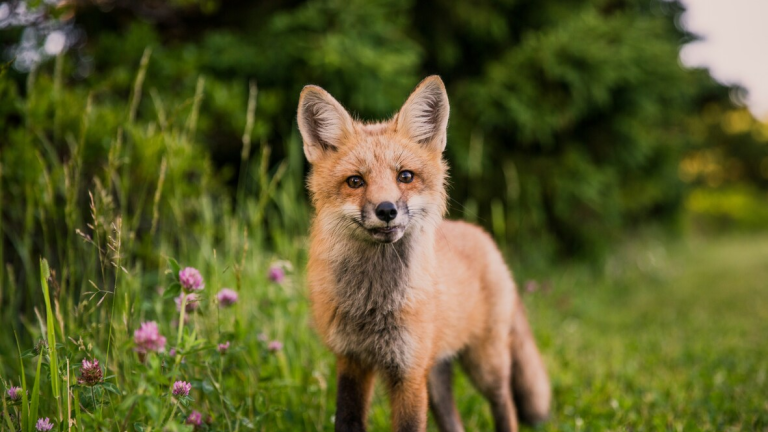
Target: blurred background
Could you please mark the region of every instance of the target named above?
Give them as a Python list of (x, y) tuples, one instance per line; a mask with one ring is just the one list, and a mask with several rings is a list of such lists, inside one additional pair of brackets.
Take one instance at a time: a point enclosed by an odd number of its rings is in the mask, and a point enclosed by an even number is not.
[[(631, 268), (654, 275), (664, 272), (653, 266), (670, 258), (666, 245), (681, 239), (739, 238), (713, 247), (709, 261), (690, 256), (691, 266), (720, 261), (718, 253), (746, 250), (768, 227), (768, 108), (762, 26), (767, 12), (758, 1), (725, 2), (646, 0), (484, 0), (469, 2), (442, 0), (272, 0), (29, 0), (0, 2), (0, 203), (1, 207), (0, 305), (6, 312), (0, 321), (26, 329), (24, 339), (35, 334), (32, 309), (41, 301), (37, 261), (41, 255), (50, 261), (58, 294), (76, 308), (97, 274), (105, 287), (118, 284), (101, 263), (112, 247), (92, 248), (92, 244), (123, 236), (122, 262), (135, 276), (131, 288), (146, 294), (161, 282), (167, 254), (201, 264), (225, 261), (246, 265), (246, 248), (264, 262), (279, 256), (301, 265), (311, 213), (303, 182), (307, 171), (294, 116), (300, 91), (306, 83), (323, 86), (361, 120), (378, 120), (393, 115), (417, 83), (428, 74), (441, 75), (452, 103), (446, 156), (451, 167), (450, 216), (482, 224), (495, 237), (517, 270), (518, 281), (532, 292), (543, 290), (565, 266), (579, 265), (603, 282), (616, 268), (615, 257), (650, 238), (656, 254), (643, 250)], [(551, 304), (569, 310), (570, 294)], [(746, 305), (758, 290), (743, 297)], [(12, 349), (8, 337), (0, 346)]]
[[(189, 115), (198, 80), (204, 80), (191, 156), (169, 170), (203, 172), (211, 177), (211, 186), (234, 198), (244, 167), (241, 148), (250, 83), (258, 84), (257, 113), (249, 135), (254, 147), (270, 144), (269, 169), (300, 151), (295, 122), (296, 95), (307, 82), (324, 86), (362, 120), (391, 117), (418, 81), (428, 74), (441, 74), (453, 102), (447, 154), (452, 170), (452, 216), (482, 222), (501, 242), (542, 261), (577, 256), (599, 258), (615, 241), (647, 224), (679, 231), (680, 227), (758, 229), (768, 225), (768, 126), (745, 107), (745, 88), (715, 81), (707, 69), (681, 64), (680, 49), (695, 46), (698, 36), (687, 27), (683, 5), (674, 1), (486, 1), (475, 3), (444, 1), (274, 1), (266, 2), (199, 0), (157, 1), (74, 1), (3, 2), (0, 6), (0, 29), (6, 66), (0, 89), (3, 101), (0, 113), (6, 203), (22, 203), (30, 180), (40, 175), (37, 152), (66, 162), (73, 159), (73, 148), (63, 131), (77, 127), (90, 96), (93, 120), (82, 138), (82, 179), (90, 181), (100, 160), (105, 160), (124, 117), (143, 52), (152, 50), (144, 81), (145, 93), (135, 108), (136, 121), (158, 123), (159, 104), (168, 118)], [(28, 217), (18, 204), (4, 208), (2, 225), (12, 232), (21, 232)], [(136, 147), (147, 174), (159, 171), (156, 144)], [(306, 167), (294, 159), (293, 180), (299, 184)], [(44, 135), (49, 146), (28, 145), (29, 124), (37, 141)], [(17, 243), (6, 235), (3, 240), (8, 251)], [(295, 201), (304, 201), (302, 189), (297, 186)], [(86, 203), (85, 184), (77, 203)], [(306, 224), (288, 227), (302, 234)], [(20, 269), (18, 258), (9, 258), (15, 269)], [(718, 64), (734, 63), (728, 56)]]

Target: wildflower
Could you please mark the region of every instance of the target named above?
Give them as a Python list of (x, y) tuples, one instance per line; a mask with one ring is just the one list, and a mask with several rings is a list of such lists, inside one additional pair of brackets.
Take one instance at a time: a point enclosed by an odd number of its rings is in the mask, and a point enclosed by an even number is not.
[(284, 269), (280, 266), (274, 265), (269, 269), (268, 274), (269, 279), (274, 282), (279, 284), (282, 283), (285, 277), (285, 273)]
[(226, 343), (218, 344), (218, 348), (219, 352), (223, 354), (226, 353), (230, 346), (230, 342), (228, 341), (224, 342)]
[[(198, 303), (199, 299), (197, 295), (193, 293), (186, 295), (186, 299), (185, 312), (190, 313), (194, 312), (198, 307)], [(181, 308), (182, 298), (183, 294), (173, 299), (176, 305), (177, 312), (179, 312)]]
[(268, 348), (270, 351), (275, 352), (282, 350), (283, 346), (282, 342), (275, 340), (274, 340), (269, 343)]
[(16, 387), (12, 386), (7, 390), (7, 394), (9, 398), (13, 401), (19, 400), (22, 394), (22, 390), (20, 387)]
[(182, 396), (187, 397), (191, 389), (191, 384), (187, 382), (183, 381), (176, 381), (173, 386), (172, 394), (177, 397)]
[(227, 288), (223, 288), (217, 295), (217, 299), (219, 303), (220, 307), (228, 307), (232, 305), (237, 302), (238, 298), (238, 294), (234, 290)]
[(202, 415), (199, 411), (193, 410), (188, 417), (186, 421), (186, 424), (194, 425), (195, 426), (200, 426), (202, 423)]
[(86, 359), (82, 359), (82, 364), (80, 370), (80, 376), (78, 379), (78, 384), (83, 384), (89, 386), (93, 386), (98, 383), (101, 382), (103, 375), (97, 359), (93, 359), (91, 362)]
[(136, 345), (135, 350), (141, 354), (145, 354), (150, 351), (161, 351), (164, 349), (167, 339), (160, 334), (156, 322), (150, 321), (141, 324), (141, 327), (134, 332), (134, 341)]
[(525, 282), (524, 287), (525, 291), (530, 293), (535, 292), (539, 290), (539, 285), (537, 281), (533, 280), (529, 280)]
[(52, 430), (54, 426), (50, 421), (49, 418), (39, 418), (35, 426), (37, 431), (46, 432)]
[(187, 267), (179, 271), (179, 280), (182, 287), (186, 292), (200, 291), (200, 290), (204, 289), (204, 284), (203, 279), (199, 271), (192, 267)]

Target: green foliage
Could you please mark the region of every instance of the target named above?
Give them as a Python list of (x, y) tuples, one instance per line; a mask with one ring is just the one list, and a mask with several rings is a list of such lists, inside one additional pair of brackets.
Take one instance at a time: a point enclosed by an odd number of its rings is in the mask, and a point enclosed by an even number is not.
[[(379, 119), (394, 114), (418, 80), (431, 73), (441, 74), (448, 87), (452, 108), (447, 155), (452, 166), (452, 214), (484, 224), (502, 243), (527, 256), (599, 258), (623, 232), (649, 219), (673, 225), (681, 209), (685, 188), (677, 174), (677, 164), (691, 145), (690, 129), (701, 114), (698, 103), (718, 88), (717, 103), (730, 104), (724, 88), (702, 79), (699, 72), (682, 70), (678, 62), (679, 43), (686, 35), (673, 24), (683, 10), (677, 2), (636, 0), (575, 2), (544, 1), (534, 6), (520, 2), (488, 0), (472, 4), (444, 1), (353, 1), (317, 0), (297, 4), (220, 4), (214, 8), (196, 1), (166, 4), (163, 16), (175, 17), (152, 25), (133, 19), (122, 19), (122, 29), (108, 24), (129, 12), (118, 7), (108, 13), (86, 7), (78, 11), (83, 26), (92, 39), (86, 51), (97, 60), (95, 74), (75, 86), (109, 89), (112, 94), (129, 94), (134, 64), (148, 45), (161, 60), (150, 64), (146, 86), (163, 90), (164, 106), (187, 110), (185, 98), (201, 73), (206, 77), (206, 103), (200, 107), (197, 138), (210, 153), (225, 181), (240, 162), (244, 102), (249, 79), (259, 82), (259, 113), (252, 128), (253, 141), (276, 143), (270, 165), (289, 155), (302, 159), (296, 150), (295, 107), (300, 87), (309, 83), (322, 85), (363, 119)], [(288, 182), (302, 182), (298, 171)]]
[[(619, 234), (641, 219), (675, 216), (683, 187), (675, 175), (678, 159), (686, 147), (686, 137), (675, 128), (690, 113), (687, 103), (694, 90), (686, 90), (687, 73), (676, 64), (677, 46), (672, 41), (668, 23), (659, 16), (622, 8), (607, 14), (596, 7), (575, 8), (567, 19), (520, 34), (520, 41), (487, 61), (481, 73), (457, 85), (454, 114), (454, 154), (464, 191), (481, 208), (498, 193), (496, 188), (487, 188), (488, 183), (507, 185), (508, 235), (519, 244), (547, 244), (560, 253), (599, 256)], [(482, 163), (477, 175), (462, 177), (461, 161), (466, 161), (461, 144), (471, 140), (474, 133), (484, 141)], [(510, 182), (508, 172), (514, 172), (515, 182)]]
[(686, 209), (693, 222), (700, 224), (703, 228), (719, 230), (726, 228), (736, 228), (744, 230), (762, 230), (768, 228), (768, 201), (764, 193), (743, 185), (730, 187), (710, 188), (696, 188), (686, 199)]

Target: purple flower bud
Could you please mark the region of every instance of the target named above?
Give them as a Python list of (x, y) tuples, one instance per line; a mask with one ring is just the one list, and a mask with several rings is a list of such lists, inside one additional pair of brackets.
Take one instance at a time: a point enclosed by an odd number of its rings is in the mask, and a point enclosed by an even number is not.
[(52, 430), (54, 426), (50, 421), (49, 418), (40, 418), (37, 422), (35, 428), (36, 426), (36, 430), (42, 432), (46, 432)]
[(282, 283), (285, 277), (285, 273), (284, 269), (280, 266), (272, 266), (268, 272), (268, 276), (270, 280), (278, 284)]
[(275, 340), (273, 340), (268, 344), (268, 348), (270, 351), (275, 352), (282, 350), (283, 346), (283, 343), (279, 341)]
[(141, 354), (145, 354), (150, 351), (161, 351), (164, 349), (166, 342), (166, 338), (159, 333), (157, 322), (151, 321), (140, 324), (142, 326), (134, 332), (134, 336), (135, 350)]
[(103, 374), (97, 359), (93, 359), (91, 362), (86, 359), (82, 359), (82, 364), (80, 370), (80, 376), (78, 379), (78, 383), (88, 386), (93, 386), (97, 384), (102, 381)]
[(13, 401), (19, 400), (21, 396), (23, 393), (22, 388), (18, 387), (14, 387), (12, 386), (7, 390), (7, 394), (9, 398)]
[(172, 394), (177, 397), (184, 396), (188, 396), (191, 389), (191, 384), (187, 382), (183, 381), (176, 381), (173, 386)]
[(179, 281), (183, 288), (186, 292), (199, 291), (204, 289), (204, 284), (203, 279), (199, 271), (192, 267), (187, 267), (179, 271)]
[(539, 285), (537, 281), (533, 280), (529, 280), (525, 282), (524, 287), (525, 291), (530, 293), (535, 292), (539, 290)]
[(226, 343), (218, 344), (218, 351), (223, 354), (227, 352), (230, 346), (230, 342), (228, 341), (224, 342)]
[(199, 411), (193, 410), (188, 417), (186, 421), (186, 424), (194, 425), (195, 426), (200, 426), (202, 423), (202, 415)]
[[(199, 297), (195, 293), (186, 294), (186, 298), (185, 313), (191, 313), (198, 309), (199, 301)], [(176, 305), (177, 312), (180, 312), (182, 298), (183, 294), (173, 299)]]
[(217, 295), (217, 299), (219, 303), (220, 307), (228, 307), (232, 305), (237, 302), (238, 298), (238, 294), (234, 290), (227, 288), (223, 288)]

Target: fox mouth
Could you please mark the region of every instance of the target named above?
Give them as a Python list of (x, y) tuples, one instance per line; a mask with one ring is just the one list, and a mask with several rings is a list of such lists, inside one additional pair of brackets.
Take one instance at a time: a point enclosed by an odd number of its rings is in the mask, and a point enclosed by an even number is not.
[(370, 231), (377, 234), (388, 234), (394, 232), (400, 228), (401, 227), (394, 226), (390, 226), (392, 227), (375, 228), (368, 230)]
[(366, 229), (373, 239), (379, 242), (386, 243), (393, 243), (401, 238), (405, 227), (401, 226), (389, 226), (385, 227), (371, 228)]

